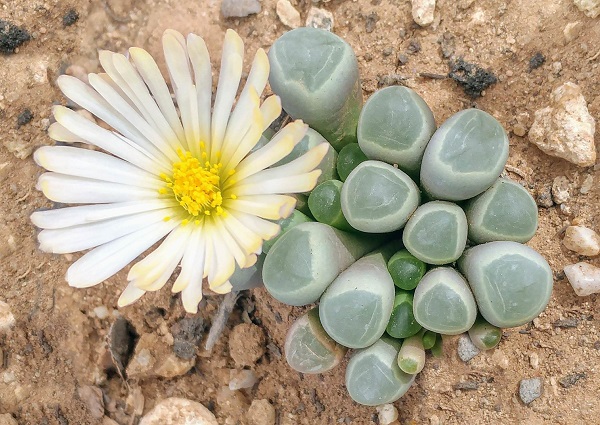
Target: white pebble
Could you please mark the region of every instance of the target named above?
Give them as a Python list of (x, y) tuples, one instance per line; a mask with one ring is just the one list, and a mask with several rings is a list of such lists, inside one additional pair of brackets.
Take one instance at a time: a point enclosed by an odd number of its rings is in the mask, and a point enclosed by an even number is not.
[(597, 256), (600, 252), (600, 238), (596, 232), (584, 226), (569, 226), (566, 230), (564, 240), (563, 238), (563, 243), (566, 248), (579, 254), (586, 256)]
[(4, 333), (14, 326), (15, 322), (15, 318), (10, 310), (10, 306), (6, 303), (0, 300), (0, 334)]
[(552, 195), (553, 201), (557, 204), (561, 204), (565, 202), (570, 198), (569, 187), (570, 186), (569, 181), (565, 176), (558, 176), (553, 180), (552, 189)]
[(393, 423), (398, 420), (398, 412), (396, 408), (391, 404), (386, 404), (375, 407), (378, 413), (379, 424), (383, 425), (388, 425)]
[(418, 25), (423, 26), (427, 26), (431, 24), (434, 20), (434, 13), (436, 4), (436, 0), (412, 0), (412, 13), (413, 19)]
[(190, 425), (218, 425), (216, 418), (205, 406), (197, 402), (185, 399), (172, 397), (165, 399), (158, 404), (140, 420), (139, 425), (177, 425), (181, 424)]
[(311, 7), (308, 13), (305, 26), (323, 29), (329, 31), (333, 31), (334, 25), (334, 18), (332, 13), (327, 10), (315, 7)]
[(233, 391), (241, 389), (252, 388), (256, 383), (258, 379), (255, 373), (251, 370), (244, 369), (240, 371), (231, 370), (230, 375), (229, 389)]
[(290, 28), (299, 28), (302, 24), (300, 14), (292, 5), (289, 0), (278, 0), (276, 7), (276, 11), (277, 15), (283, 24)]
[(600, 292), (600, 268), (594, 266), (583, 262), (566, 266), (564, 269), (565, 274), (575, 292), (579, 296), (585, 296)]
[(107, 307), (102, 305), (94, 308), (93, 311), (96, 317), (101, 320), (106, 318), (109, 316), (109, 312), (107, 308)]

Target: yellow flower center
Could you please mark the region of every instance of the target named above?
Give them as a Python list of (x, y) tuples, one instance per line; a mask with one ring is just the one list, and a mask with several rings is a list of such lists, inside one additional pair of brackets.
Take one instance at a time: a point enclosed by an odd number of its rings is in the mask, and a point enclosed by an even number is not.
[[(223, 198), (220, 187), (221, 179), (220, 175), (221, 163), (210, 164), (207, 154), (203, 152), (200, 160), (187, 151), (178, 150), (180, 161), (173, 164), (172, 178), (164, 174), (160, 175), (179, 203), (195, 221), (203, 215), (224, 215), (225, 211), (222, 207)], [(168, 188), (163, 188), (159, 192), (164, 195), (169, 192)], [(189, 223), (189, 219), (184, 221)]]

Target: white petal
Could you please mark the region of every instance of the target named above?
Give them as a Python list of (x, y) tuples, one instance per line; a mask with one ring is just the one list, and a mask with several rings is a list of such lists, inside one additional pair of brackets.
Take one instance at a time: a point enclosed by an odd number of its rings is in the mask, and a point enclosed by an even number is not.
[[(243, 250), (246, 257), (260, 249), (263, 241), (262, 238), (250, 229), (241, 224), (237, 218), (230, 214), (225, 217), (220, 219), (228, 233), (234, 238), (236, 242)], [(241, 263), (239, 267), (243, 268), (245, 264)]]
[(233, 288), (228, 279), (227, 281), (222, 284), (218, 286), (210, 286), (210, 289), (214, 292), (218, 294), (226, 294), (230, 292), (231, 292), (232, 288)]
[(219, 286), (229, 279), (235, 270), (235, 260), (233, 255), (230, 251), (225, 243), (220, 239), (221, 235), (215, 229), (211, 229), (210, 235), (208, 236), (207, 243), (212, 242), (213, 251), (210, 257), (211, 261), (211, 266), (208, 272), (209, 287)]
[(66, 277), (69, 285), (80, 288), (94, 286), (112, 276), (163, 237), (178, 224), (172, 220), (168, 222), (161, 222), (125, 236), (91, 250), (69, 267)]
[(194, 34), (189, 34), (187, 38), (187, 43), (189, 58), (194, 70), (196, 91), (198, 110), (198, 118), (200, 130), (200, 136), (199, 141), (204, 142), (207, 150), (210, 151), (211, 123), (212, 80), (212, 71), (209, 53), (205, 43), (203, 39)]
[[(253, 112), (253, 119), (250, 127), (240, 141), (233, 154), (228, 151), (226, 156), (223, 157), (223, 162), (224, 166), (222, 170), (222, 175), (228, 176), (230, 172), (236, 168), (239, 164), (258, 143), (263, 133), (263, 119), (259, 108), (255, 108)], [(234, 147), (232, 144), (230, 148)]]
[(182, 290), (182, 294), (181, 296), (183, 306), (187, 313), (196, 314), (198, 311), (198, 305), (202, 299), (202, 280), (198, 281), (192, 281)]
[(247, 177), (260, 171), (272, 165), (282, 159), (290, 153), (298, 142), (304, 137), (308, 126), (298, 119), (297, 121), (289, 124), (274, 136), (272, 140), (263, 147), (247, 156), (236, 168), (236, 174), (235, 179), (240, 182)]
[(244, 212), (258, 216), (268, 220), (277, 220), (288, 216), (292, 211), (297, 201), (292, 196), (276, 195), (257, 195), (255, 196), (243, 196), (236, 199), (228, 199), (223, 202), (223, 207), (227, 209), (233, 209), (237, 211)]
[(254, 122), (260, 109), (260, 98), (256, 91), (253, 87), (249, 87), (249, 90), (242, 95), (238, 101), (234, 112), (231, 116), (228, 125), (226, 134), (224, 138), (221, 150), (223, 157), (228, 158), (236, 151), (243, 137), (248, 131), (251, 126)]
[(82, 225), (58, 229), (49, 229), (43, 230), (37, 235), (41, 250), (47, 252), (61, 254), (70, 253), (84, 250), (98, 246), (119, 238), (123, 236), (155, 224), (163, 220), (169, 213), (169, 209), (146, 212)]
[(160, 165), (152, 154), (131, 142), (127, 143), (115, 134), (93, 123), (74, 111), (62, 106), (55, 106), (53, 109), (53, 114), (57, 121), (75, 135), (91, 144), (99, 147), (112, 154), (145, 170), (155, 174), (167, 171), (170, 171), (168, 167)]
[(43, 229), (57, 229), (85, 224), (144, 212), (176, 206), (176, 201), (157, 199), (158, 200), (137, 201), (123, 202), (108, 204), (99, 204), (78, 206), (39, 211), (33, 212), (30, 218), (34, 225)]
[(275, 95), (272, 95), (265, 100), (261, 106), (261, 113), (263, 117), (264, 121), (262, 132), (263, 132), (270, 126), (272, 122), (280, 116), (282, 111), (281, 101), (279, 97)]
[(189, 239), (181, 264), (181, 271), (172, 288), (172, 292), (176, 293), (180, 292), (189, 285), (199, 285), (201, 294), (202, 283), (205, 261), (205, 241), (202, 234), (202, 229), (203, 223), (196, 225)]
[(49, 126), (48, 133), (49, 137), (57, 141), (72, 143), (79, 142), (86, 142), (82, 138), (74, 134), (58, 122), (55, 122)]
[(144, 295), (147, 292), (138, 288), (130, 282), (123, 291), (120, 296), (117, 303), (118, 307), (124, 307), (130, 305), (136, 301)]
[[(218, 243), (222, 246), (224, 244), (228, 252), (233, 256), (239, 267), (243, 267), (246, 261), (246, 256), (253, 251), (246, 252), (238, 243), (224, 225), (223, 220), (219, 217), (213, 217), (213, 224), (217, 233)], [(225, 278), (229, 280), (229, 277)], [(217, 283), (221, 284), (222, 282)], [(259, 244), (260, 247), (260, 241)]]
[(131, 185), (157, 190), (166, 184), (151, 174), (122, 160), (104, 153), (80, 148), (61, 146), (45, 146), (35, 150), (34, 159), (36, 163), (50, 171), (68, 175)]
[(276, 180), (291, 177), (295, 175), (302, 175), (314, 170), (321, 162), (324, 157), (330, 149), (334, 149), (327, 143), (322, 143), (311, 149), (303, 155), (288, 163), (280, 166), (266, 169), (259, 172), (243, 180), (240, 184), (244, 185), (258, 183), (269, 180)]
[(177, 134), (178, 140), (185, 140), (185, 134), (174, 105), (167, 85), (156, 63), (150, 54), (144, 50), (139, 48), (129, 48), (130, 56), (144, 81), (149, 88), (163, 115), (167, 120), (173, 131)]
[(133, 200), (142, 200), (157, 199), (158, 195), (157, 191), (150, 189), (143, 188), (116, 183), (70, 176), (56, 173), (49, 172), (41, 175), (38, 180), (37, 188), (43, 191), (44, 195), (49, 199), (56, 202), (67, 203), (102, 203), (123, 202)]
[(217, 162), (217, 153), (221, 151), (222, 144), (231, 111), (240, 82), (242, 71), (244, 47), (243, 42), (239, 36), (235, 31), (229, 29), (226, 33), (223, 48), (221, 64), (216, 96), (213, 110), (211, 130), (211, 150), (210, 154), (211, 162)]
[(280, 230), (280, 226), (278, 224), (265, 220), (253, 215), (241, 212), (236, 211), (232, 211), (229, 213), (240, 221), (240, 223), (257, 234), (264, 240), (268, 240), (272, 238), (278, 234)]
[(312, 190), (316, 184), (318, 178), (321, 174), (321, 170), (315, 170), (308, 173), (275, 179), (268, 179), (249, 184), (242, 183), (235, 186), (232, 191), (239, 196), (274, 194), (293, 193), (303, 193)]
[[(129, 121), (129, 117), (124, 116), (119, 112), (95, 90), (77, 78), (64, 75), (60, 75), (57, 80), (57, 84), (66, 96), (104, 121), (127, 138), (139, 146), (140, 150), (156, 160), (162, 160), (163, 156), (141, 132)], [(108, 85), (102, 78), (94, 74), (90, 74), (91, 79), (103, 82), (105, 86)], [(71, 111), (90, 124), (94, 124), (88, 120), (73, 111)], [(75, 132), (72, 127), (61, 122), (69, 130)], [(123, 103), (123, 99), (119, 96), (115, 96)], [(59, 121), (55, 114), (55, 118)]]

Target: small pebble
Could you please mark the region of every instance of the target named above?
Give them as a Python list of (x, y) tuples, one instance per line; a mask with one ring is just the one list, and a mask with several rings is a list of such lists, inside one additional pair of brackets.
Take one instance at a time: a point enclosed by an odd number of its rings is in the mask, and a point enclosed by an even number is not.
[(459, 358), (464, 362), (467, 362), (479, 354), (480, 350), (474, 345), (466, 332), (460, 336), (458, 340), (458, 345), (457, 350)]
[(5, 333), (13, 327), (15, 323), (15, 318), (13, 314), (10, 310), (10, 306), (6, 303), (0, 300), (0, 334)]
[(108, 317), (109, 316), (109, 312), (106, 306), (97, 306), (99, 307), (95, 307), (93, 310), (94, 315), (99, 319), (102, 320)]
[(592, 19), (600, 16), (600, 0), (573, 0), (578, 9), (582, 12), (587, 16)]
[(543, 391), (543, 382), (541, 378), (537, 377), (536, 378), (526, 379), (520, 381), (519, 388), (519, 396), (523, 403), (529, 404), (541, 396)]
[(237, 365), (242, 366), (251, 366), (264, 355), (266, 339), (263, 331), (258, 325), (242, 323), (234, 327), (230, 333), (229, 342), (229, 349), (230, 355)]
[(527, 130), (525, 126), (522, 124), (518, 123), (516, 124), (515, 124), (513, 128), (513, 132), (516, 136), (521, 137), (525, 136), (527, 132)]
[(376, 407), (377, 412), (380, 425), (388, 425), (398, 420), (398, 412), (396, 408), (393, 404), (385, 404)]
[(200, 403), (186, 399), (172, 397), (161, 401), (149, 412), (140, 420), (139, 425), (219, 425), (213, 413)]
[(564, 267), (564, 272), (575, 292), (579, 296), (586, 296), (600, 292), (600, 268), (584, 262), (574, 264)]
[(593, 175), (588, 175), (584, 180), (580, 188), (580, 193), (585, 195), (585, 194), (589, 193), (592, 188), (594, 183), (594, 179)]
[(560, 204), (566, 202), (570, 198), (569, 189), (570, 184), (568, 179), (564, 176), (558, 176), (553, 180), (552, 189), (552, 199), (556, 204)]
[(230, 373), (229, 389), (233, 391), (237, 390), (242, 389), (252, 388), (256, 383), (258, 379), (255, 373), (251, 370), (243, 369), (239, 371), (235, 370), (231, 370)]
[(379, 18), (376, 12), (371, 12), (366, 18), (365, 29), (366, 33), (371, 33), (375, 30), (376, 24), (379, 20)]
[(586, 373), (582, 372), (578, 372), (580, 373), (575, 373), (567, 375), (562, 378), (558, 381), (560, 385), (564, 388), (568, 388), (576, 384), (579, 380), (584, 379), (587, 377)]
[(540, 52), (537, 52), (530, 58), (529, 63), (529, 69), (530, 73), (533, 70), (538, 68), (544, 64), (546, 60), (545, 56)]
[(14, 419), (12, 415), (8, 413), (4, 414), (0, 414), (0, 425), (18, 425), (18, 422)]
[(70, 9), (62, 18), (63, 26), (67, 27), (72, 25), (78, 21), (79, 17), (79, 16), (78, 12), (74, 9)]
[(86, 385), (87, 386), (82, 386), (77, 389), (77, 395), (80, 400), (84, 403), (88, 411), (93, 418), (99, 419), (104, 416), (104, 403), (102, 390), (96, 386), (92, 386)]
[(275, 408), (265, 398), (260, 400), (253, 400), (248, 410), (247, 416), (249, 425), (274, 425), (276, 420), (276, 415)]
[(311, 7), (308, 13), (305, 26), (323, 29), (329, 31), (333, 31), (334, 25), (334, 19), (332, 13), (324, 9), (313, 7)]
[(408, 63), (409, 59), (407, 55), (400, 53), (397, 57), (399, 66), (400, 65), (404, 65)]
[(542, 187), (538, 192), (536, 200), (537, 205), (544, 208), (548, 208), (553, 207), (554, 203), (552, 199), (551, 188), (551, 186), (547, 185), (543, 187)]
[(25, 125), (29, 123), (33, 118), (33, 114), (30, 109), (26, 108), (18, 115), (17, 120), (17, 127), (20, 127)]
[(566, 229), (563, 243), (566, 248), (579, 254), (585, 256), (597, 256), (600, 252), (600, 238), (596, 232), (584, 226), (570, 226)]
[(221, 11), (222, 15), (226, 18), (241, 17), (245, 17), (251, 14), (258, 14), (261, 10), (261, 5), (259, 0), (222, 0), (221, 7)]
[(292, 5), (289, 0), (278, 0), (276, 7), (276, 11), (277, 15), (283, 24), (292, 29), (300, 27), (302, 24), (300, 14)]
[(533, 369), (538, 369), (539, 365), (539, 357), (537, 353), (530, 353), (529, 357), (529, 361), (530, 365)]
[(423, 27), (431, 24), (434, 20), (434, 13), (436, 4), (436, 0), (412, 0), (412, 16), (414, 21), (419, 25)]
[(390, 56), (393, 52), (393, 51), (392, 47), (385, 47), (382, 53), (384, 57)]
[(563, 31), (564, 37), (565, 37), (565, 41), (568, 43), (574, 40), (579, 37), (580, 34), (583, 27), (582, 23), (578, 21), (574, 22), (571, 22), (566, 25)]

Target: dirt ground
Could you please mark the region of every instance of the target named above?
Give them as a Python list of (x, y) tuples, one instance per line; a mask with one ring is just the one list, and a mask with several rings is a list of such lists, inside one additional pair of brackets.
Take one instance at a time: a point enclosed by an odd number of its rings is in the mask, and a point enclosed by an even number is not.
[[(246, 42), (246, 66), (257, 47), (268, 48), (286, 29), (275, 13), (275, 0), (263, 0), (261, 13), (240, 19), (224, 19), (220, 14), (220, 0), (0, 0), (0, 18), (27, 29), (33, 38), (19, 47), (17, 53), (0, 57), (0, 300), (8, 303), (17, 323), (9, 335), (0, 335), (0, 413), (11, 413), (20, 425), (100, 424), (108, 416), (120, 424), (131, 424), (163, 398), (176, 396), (198, 401), (213, 410), (221, 424), (248, 424), (247, 410), (252, 399), (267, 399), (275, 408), (278, 424), (377, 424), (376, 410), (353, 403), (344, 389), (343, 366), (321, 376), (303, 376), (288, 368), (281, 354), (287, 328), (304, 309), (287, 307), (271, 299), (262, 288), (240, 298), (224, 333), (210, 356), (200, 345), (194, 368), (171, 379), (144, 375), (124, 381), (107, 360), (107, 335), (118, 314), (129, 321), (138, 336), (150, 335), (155, 358), (168, 355), (185, 311), (167, 289), (147, 296), (134, 305), (117, 311), (116, 302), (126, 276), (125, 270), (98, 287), (82, 290), (68, 288), (63, 275), (75, 255), (46, 255), (37, 250), (36, 231), (28, 219), (32, 211), (50, 205), (34, 187), (40, 171), (30, 156), (34, 148), (53, 143), (46, 134), (52, 104), (65, 103), (54, 80), (67, 69), (98, 71), (97, 49), (123, 52), (131, 45), (144, 47), (157, 57), (161, 57), (160, 36), (167, 27), (204, 36), (213, 58), (219, 58), (223, 34), (228, 27), (237, 30)], [(540, 208), (540, 229), (529, 245), (540, 251), (550, 263), (556, 278), (552, 299), (546, 311), (530, 325), (506, 330), (500, 346), (464, 364), (456, 355), (457, 337), (446, 338), (444, 359), (430, 358), (408, 394), (396, 403), (402, 424), (600, 424), (600, 295), (578, 298), (563, 275), (563, 266), (583, 260), (600, 267), (600, 258), (580, 258), (561, 245), (562, 230), (574, 220), (600, 232), (600, 167), (581, 168), (544, 154), (527, 140), (512, 133), (515, 126), (530, 127), (535, 110), (548, 105), (550, 91), (568, 80), (579, 85), (597, 124), (600, 120), (600, 18), (589, 19), (574, 6), (572, 0), (438, 0), (434, 25), (424, 29), (413, 24), (409, 0), (334, 0), (316, 5), (334, 13), (334, 32), (349, 42), (358, 56), (365, 99), (381, 85), (396, 80), (416, 90), (430, 104), (439, 125), (453, 113), (474, 105), (494, 115), (510, 133), (509, 176), (525, 184), (535, 196), (546, 193), (556, 176), (566, 176), (570, 184), (570, 197), (563, 206)], [(242, 368), (233, 361), (227, 341), (233, 327), (242, 322), (258, 324), (264, 336), (265, 353), (250, 367), (260, 379), (253, 389), (234, 392), (226, 391), (231, 372)], [(449, 59), (459, 57), (488, 69), (496, 75), (499, 81), (473, 102), (452, 79), (424, 77), (420, 73), (447, 75)], [(525, 406), (518, 397), (519, 380), (540, 376), (544, 385), (542, 397)], [(200, 329), (206, 332), (221, 298), (206, 296)], [(81, 389), (89, 385), (101, 389), (104, 408), (93, 408)], [(562, 31), (569, 22), (582, 22), (580, 36), (567, 44)], [(305, 19), (311, 0), (291, 0)], [(540, 67), (530, 71), (530, 59), (539, 51), (546, 59)], [(591, 191), (583, 195), (579, 188), (590, 175), (594, 180)], [(596, 144), (600, 147), (600, 131), (596, 131)]]

